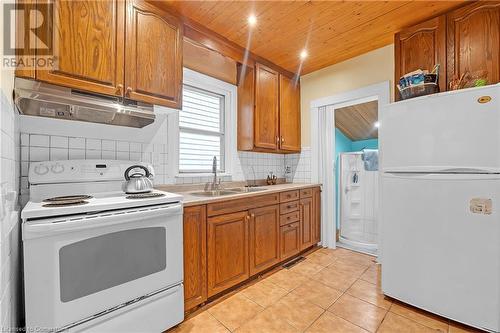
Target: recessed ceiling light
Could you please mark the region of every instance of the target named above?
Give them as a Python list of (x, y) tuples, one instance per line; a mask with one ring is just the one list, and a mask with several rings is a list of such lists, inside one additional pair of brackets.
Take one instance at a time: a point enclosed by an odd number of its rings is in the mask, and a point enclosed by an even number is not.
[(250, 16), (249, 14), (248, 20), (248, 24), (251, 26), (253, 26), (257, 23), (257, 19), (255, 15), (251, 14)]
[(303, 49), (305, 50), (302, 50), (300, 54), (300, 57), (303, 61), (303, 59), (307, 58), (308, 54), (307, 50)]
[(378, 121), (374, 123), (374, 127), (377, 128), (379, 128), (380, 124)]

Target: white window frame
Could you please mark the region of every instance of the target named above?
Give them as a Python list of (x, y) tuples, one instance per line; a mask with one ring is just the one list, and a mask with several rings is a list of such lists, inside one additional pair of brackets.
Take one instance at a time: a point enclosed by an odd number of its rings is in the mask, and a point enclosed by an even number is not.
[[(231, 84), (186, 68), (183, 68), (183, 85), (187, 85), (196, 88), (224, 96), (224, 165), (224, 172), (219, 176), (231, 176), (233, 173), (233, 160), (237, 153), (237, 144), (236, 140), (237, 136), (236, 112), (237, 108), (237, 87)], [(197, 173), (179, 173), (179, 111), (168, 115), (168, 158), (169, 170), (175, 173), (171, 175), (177, 178), (196, 177), (204, 177), (213, 175), (209, 172)]]

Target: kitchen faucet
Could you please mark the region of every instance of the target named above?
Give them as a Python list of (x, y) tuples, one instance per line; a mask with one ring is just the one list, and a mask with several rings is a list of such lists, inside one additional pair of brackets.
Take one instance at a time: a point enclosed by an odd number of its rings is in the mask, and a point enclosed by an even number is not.
[(213, 180), (211, 183), (207, 183), (206, 188), (205, 186), (205, 191), (208, 191), (208, 189), (211, 191), (219, 191), (221, 186), (221, 179), (217, 180), (217, 158), (215, 155), (213, 158), (212, 171), (213, 175), (214, 173)]

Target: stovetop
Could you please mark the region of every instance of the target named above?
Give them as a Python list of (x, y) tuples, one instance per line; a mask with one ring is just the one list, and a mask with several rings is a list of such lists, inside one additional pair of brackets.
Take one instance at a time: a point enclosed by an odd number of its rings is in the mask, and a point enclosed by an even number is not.
[[(90, 194), (82, 201), (86, 203), (78, 203), (71, 205), (57, 205), (57, 200), (49, 202), (45, 201), (50, 198), (44, 198), (39, 201), (29, 201), (22, 211), (21, 216), (24, 220), (28, 219), (50, 217), (75, 214), (80, 214), (94, 212), (98, 212), (121, 209), (148, 206), (161, 204), (174, 203), (182, 201), (182, 195), (155, 190), (149, 194), (151, 195), (142, 196), (139, 198), (130, 199), (131, 194), (127, 194), (121, 191)], [(48, 205), (51, 203), (56, 205)]]

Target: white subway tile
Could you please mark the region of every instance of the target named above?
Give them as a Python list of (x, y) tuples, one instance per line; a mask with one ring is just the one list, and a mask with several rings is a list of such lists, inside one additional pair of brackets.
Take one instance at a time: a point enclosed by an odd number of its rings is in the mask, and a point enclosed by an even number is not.
[(30, 137), (30, 145), (31, 147), (35, 146), (40, 147), (49, 147), (49, 136), (47, 135), (43, 135), (31, 134)]
[(50, 148), (50, 160), (66, 160), (69, 158), (68, 149), (66, 148)]
[(25, 146), (22, 146), (21, 149), (21, 161), (29, 161), (29, 147)]
[(85, 159), (85, 150), (83, 149), (69, 149), (69, 159), (73, 160), (74, 159)]
[(116, 154), (116, 159), (119, 160), (130, 160), (130, 153), (128, 151), (124, 152), (122, 151), (118, 151)]
[(101, 141), (100, 139), (88, 139), (87, 137), (86, 142), (86, 147), (85, 145), (86, 150), (99, 150), (99, 152), (102, 148)]
[(102, 150), (105, 151), (116, 151), (116, 141), (112, 140), (102, 140)]
[(140, 154), (142, 146), (141, 143), (135, 142), (130, 142), (130, 152), (139, 152)]
[(130, 150), (130, 146), (129, 142), (123, 141), (117, 141), (117, 149), (115, 149), (119, 152), (129, 152)]
[(102, 158), (101, 151), (99, 150), (86, 150), (85, 153), (85, 159), (100, 159)]
[(21, 133), (21, 146), (29, 146), (29, 134), (25, 133)]
[(85, 138), (71, 137), (69, 139), (69, 148), (72, 149), (85, 149)]
[(133, 161), (141, 161), (141, 153), (139, 152), (130, 152), (130, 160)]
[(116, 153), (115, 151), (111, 151), (103, 150), (102, 153), (102, 159), (111, 160), (115, 160), (116, 158)]
[(66, 148), (66, 150), (69, 146), (69, 142), (68, 137), (60, 136), (51, 136), (50, 139), (50, 147), (53, 148)]
[(31, 146), (29, 150), (29, 160), (32, 161), (45, 161), (49, 160), (49, 148), (41, 147), (35, 147)]

